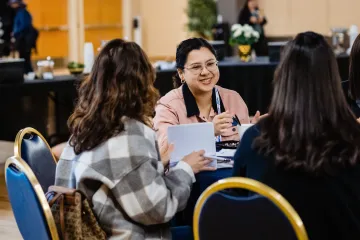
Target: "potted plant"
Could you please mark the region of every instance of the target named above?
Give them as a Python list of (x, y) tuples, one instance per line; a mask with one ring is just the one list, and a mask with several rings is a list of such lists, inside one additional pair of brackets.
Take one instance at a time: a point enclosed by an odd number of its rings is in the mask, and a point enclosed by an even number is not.
[(188, 20), (187, 27), (189, 31), (194, 33), (198, 36), (208, 40), (212, 39), (212, 29), (217, 20), (217, 8), (215, 0), (189, 0), (187, 10)]
[(234, 24), (231, 29), (231, 33), (230, 42), (231, 45), (238, 45), (239, 52), (239, 56), (242, 61), (246, 62), (250, 61), (251, 57), (251, 45), (255, 43), (259, 40), (260, 34), (249, 25), (247, 24), (243, 25), (243, 26), (239, 24)]
[(70, 62), (68, 65), (68, 70), (69, 70), (71, 74), (75, 75), (79, 75), (79, 74), (83, 73), (84, 69), (84, 64), (75, 62)]

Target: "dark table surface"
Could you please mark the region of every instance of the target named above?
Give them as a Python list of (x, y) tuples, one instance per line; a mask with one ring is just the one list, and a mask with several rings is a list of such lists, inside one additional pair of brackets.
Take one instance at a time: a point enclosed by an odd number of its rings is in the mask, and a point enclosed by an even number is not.
[[(24, 127), (31, 126), (37, 129), (48, 137), (47, 130), (49, 122), (48, 113), (49, 109), (47, 104), (49, 97), (56, 103), (56, 124), (57, 134), (68, 136), (66, 122), (73, 109), (74, 104), (76, 97), (76, 88), (82, 76), (75, 77), (71, 75), (65, 76), (57, 76), (51, 80), (26, 80), (20, 84), (0, 84), (0, 108), (2, 113), (5, 118), (0, 119), (0, 140), (13, 140), (18, 130)], [(248, 107), (250, 115), (254, 115), (258, 109), (262, 114), (266, 112), (271, 99), (272, 91), (272, 83), (273, 75), (278, 63), (269, 61), (268, 57), (259, 57), (253, 62), (246, 63), (239, 61), (238, 57), (231, 57), (219, 62), (220, 78), (218, 84), (223, 87), (237, 91), (244, 100)], [(159, 91), (163, 96), (173, 88), (172, 78), (176, 72), (176, 69), (157, 70), (157, 78), (154, 84)], [(340, 73), (342, 80), (348, 80), (348, 75), (349, 57), (345, 55), (337, 57)]]
[[(0, 120), (0, 140), (14, 141), (17, 131), (25, 127), (33, 127), (40, 131), (49, 141), (49, 123), (53, 121), (58, 130), (67, 138), (68, 132), (66, 122), (73, 109), (74, 103), (76, 96), (76, 86), (79, 81), (76, 77), (70, 75), (66, 76), (57, 76), (51, 80), (26, 80), (22, 83), (12, 84), (0, 84), (0, 108), (3, 116)], [(56, 119), (51, 119), (49, 112), (50, 111), (49, 104), (52, 101), (55, 105), (55, 110)]]
[(26, 80), (22, 83), (14, 84), (0, 84), (0, 93), (3, 93), (5, 91), (14, 91), (17, 93), (22, 93), (26, 95), (32, 95), (40, 92), (45, 93), (53, 91), (67, 91), (73, 89), (78, 78), (71, 75), (64, 75), (62, 76), (55, 76), (54, 79), (46, 80), (44, 79)]

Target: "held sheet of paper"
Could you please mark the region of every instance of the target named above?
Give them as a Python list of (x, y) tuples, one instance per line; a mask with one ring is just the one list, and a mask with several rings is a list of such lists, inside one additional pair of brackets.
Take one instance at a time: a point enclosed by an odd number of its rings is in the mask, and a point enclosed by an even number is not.
[[(179, 161), (187, 155), (194, 151), (204, 150), (206, 156), (214, 156), (228, 158), (233, 156), (236, 150), (230, 150), (226, 149), (216, 153), (216, 145), (214, 135), (214, 129), (212, 123), (196, 123), (194, 124), (188, 124), (169, 126), (168, 129), (168, 140), (169, 144), (174, 144), (174, 150), (171, 154), (170, 159), (170, 167), (175, 166), (177, 163)], [(224, 163), (218, 163), (217, 160), (213, 160), (209, 165), (209, 166), (217, 168), (228, 168), (234, 166), (232, 161)]]

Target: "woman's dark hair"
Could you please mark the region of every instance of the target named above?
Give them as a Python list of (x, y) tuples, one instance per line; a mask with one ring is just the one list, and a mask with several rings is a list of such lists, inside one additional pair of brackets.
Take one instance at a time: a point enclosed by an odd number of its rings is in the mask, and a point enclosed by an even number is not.
[(135, 42), (127, 42), (120, 39), (114, 39), (106, 44), (96, 59), (90, 75), (87, 79), (83, 81), (79, 89), (79, 98), (73, 114), (69, 117), (68, 124), (71, 134), (70, 143), (76, 154), (92, 149), (124, 130), (123, 117), (128, 117), (140, 121), (151, 127), (151, 120), (156, 102), (159, 96), (157, 91), (153, 85), (155, 78), (155, 72), (148, 58), (142, 49)]
[(360, 36), (359, 34), (353, 44), (350, 56), (349, 77), (349, 90), (350, 96), (353, 100), (357, 100), (360, 99)]
[[(176, 52), (176, 68), (184, 70), (184, 66), (187, 60), (188, 55), (191, 51), (195, 50), (199, 50), (200, 48), (204, 47), (211, 51), (214, 55), (216, 58), (216, 52), (212, 45), (204, 39), (202, 38), (191, 38), (181, 42), (178, 46)], [(176, 73), (173, 78), (173, 84), (175, 88), (180, 86), (181, 84), (181, 80), (178, 74)]]
[(271, 155), (275, 157), (277, 164), (281, 164), (287, 168), (300, 169), (317, 174), (321, 172), (334, 173), (338, 166), (348, 166), (358, 163), (360, 151), (360, 125), (347, 105), (342, 88), (336, 60), (333, 51), (322, 35), (311, 32), (297, 34), (294, 40), (290, 41), (284, 49), (284, 53), (274, 76), (274, 90), (268, 116), (258, 122), (262, 134), (254, 140), (253, 147), (266, 156)]

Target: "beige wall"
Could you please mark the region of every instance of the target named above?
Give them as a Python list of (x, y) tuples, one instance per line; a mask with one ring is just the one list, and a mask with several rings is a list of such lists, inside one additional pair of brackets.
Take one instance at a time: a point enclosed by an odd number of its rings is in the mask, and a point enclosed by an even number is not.
[(353, 24), (360, 26), (360, 17), (359, 13), (360, 7), (360, 0), (259, 0), (262, 9), (263, 8), (268, 19), (268, 23), (266, 27), (267, 36), (287, 36), (294, 35), (299, 32), (309, 30), (316, 31), (326, 35), (330, 35), (330, 27), (348, 27)]
[[(292, 36), (302, 31), (312, 30), (326, 35), (330, 35), (330, 27), (348, 27), (353, 24), (360, 26), (360, 16), (358, 12), (360, 9), (360, 0), (259, 0), (261, 8), (263, 8), (268, 19), (266, 30), (268, 36)], [(123, 10), (124, 35), (132, 39), (132, 17), (141, 15), (143, 24), (143, 48), (151, 58), (174, 57), (177, 43), (189, 37), (186, 28), (187, 17), (185, 11), (187, 4), (187, 0), (123, 0), (124, 5)]]
[[(143, 48), (151, 58), (171, 57), (175, 56), (176, 48), (177, 44), (183, 40), (188, 36), (185, 25), (187, 21), (185, 10), (187, 6), (187, 0), (125, 0), (124, 2), (131, 5), (124, 6), (124, 9), (131, 10), (131, 18), (135, 16), (141, 16), (143, 29), (142, 34), (142, 46)], [(124, 19), (125, 35), (132, 39), (131, 33), (131, 29), (126, 26), (129, 21), (128, 19)]]

